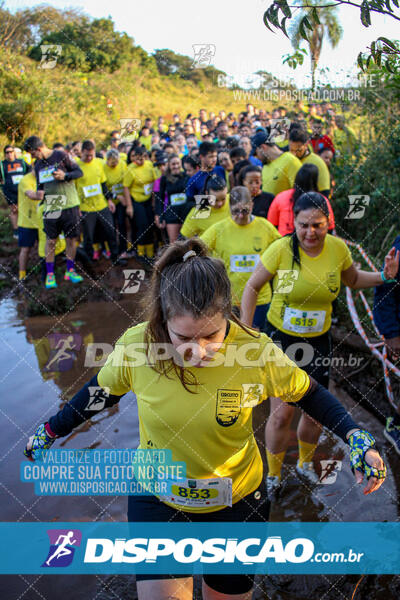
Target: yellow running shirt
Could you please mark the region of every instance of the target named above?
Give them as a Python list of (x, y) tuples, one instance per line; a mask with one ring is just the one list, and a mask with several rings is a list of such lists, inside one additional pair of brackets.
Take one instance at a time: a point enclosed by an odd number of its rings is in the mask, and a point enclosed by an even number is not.
[[(243, 291), (247, 282), (258, 263), (261, 255), (269, 246), (272, 242), (281, 237), (276, 228), (265, 219), (257, 216), (247, 225), (239, 226), (229, 217), (209, 227), (201, 237), (206, 243), (215, 256), (223, 259), (232, 287), (233, 305), (240, 306)], [(260, 290), (257, 300), (257, 306), (269, 303), (271, 299), (271, 291), (270, 284), (266, 283)]]
[(225, 204), (220, 208), (215, 208), (214, 206), (210, 206), (203, 210), (199, 210), (197, 207), (193, 207), (188, 214), (184, 222), (180, 233), (187, 238), (193, 237), (194, 235), (200, 236), (212, 225), (230, 216), (229, 199), (229, 194), (227, 194)]
[(265, 251), (261, 258), (262, 264), (274, 277), (272, 281), (273, 293), (271, 304), (267, 317), (270, 323), (280, 330), (291, 335), (301, 337), (316, 337), (328, 331), (331, 325), (332, 302), (339, 294), (341, 282), (341, 272), (349, 268), (352, 263), (352, 257), (345, 243), (340, 239), (327, 233), (322, 253), (315, 257), (310, 257), (299, 247), (301, 269), (297, 263), (293, 263), (293, 255), (291, 247), (292, 236), (286, 236), (277, 241)]
[(330, 183), (330, 175), (329, 170), (326, 164), (323, 159), (312, 151), (311, 151), (309, 155), (301, 159), (300, 158), (302, 164), (308, 164), (310, 163), (316, 165), (318, 168), (318, 180), (317, 185), (320, 192), (328, 190), (330, 191), (331, 186)]
[[(287, 402), (298, 402), (308, 390), (310, 381), (308, 375), (287, 358), (265, 333), (254, 337), (230, 320), (230, 329), (222, 347), (205, 368), (190, 368), (199, 383), (191, 389), (196, 393), (187, 392), (173, 370), (168, 378), (160, 375), (145, 363), (144, 336), (146, 323), (142, 323), (127, 330), (117, 342), (115, 347), (98, 375), (98, 383), (103, 389), (107, 388), (111, 394), (122, 395), (131, 390), (136, 394), (139, 419), (140, 440), (139, 449), (171, 449), (173, 461), (184, 461), (186, 465), (186, 478), (201, 479), (228, 477), (232, 479), (232, 502), (235, 503), (257, 488), (263, 477), (263, 465), (252, 427), (252, 408), (270, 396), (278, 397)], [(203, 506), (185, 506), (184, 510), (191, 512), (210, 512), (224, 507), (208, 507), (205, 502)], [(174, 502), (166, 501), (174, 507)]]
[(36, 229), (38, 225), (37, 211), (38, 201), (29, 199), (25, 194), (26, 191), (36, 191), (37, 187), (36, 178), (34, 172), (31, 172), (24, 175), (18, 185), (18, 227)]
[(157, 178), (157, 173), (151, 161), (146, 160), (142, 166), (139, 166), (134, 163), (129, 164), (125, 173), (123, 180), (123, 185), (129, 188), (132, 198), (137, 202), (143, 202), (150, 199), (154, 182)]
[(86, 212), (91, 212), (100, 211), (108, 206), (106, 199), (103, 194), (102, 189), (102, 183), (105, 183), (106, 179), (104, 168), (104, 163), (102, 159), (96, 157), (89, 163), (83, 162), (80, 158), (76, 161), (83, 172), (83, 176), (75, 180), (76, 187), (80, 200), (80, 210)]
[(124, 161), (120, 159), (116, 167), (109, 167), (106, 162), (104, 165), (104, 171), (106, 178), (106, 184), (108, 189), (112, 192), (113, 200), (114, 204), (118, 204), (119, 200), (117, 199), (117, 195), (123, 195), (123, 178), (127, 169), (127, 167)]
[(289, 152), (283, 152), (280, 156), (268, 164), (265, 164), (262, 169), (262, 191), (271, 193), (275, 196), (281, 192), (294, 187), (294, 182), (297, 172), (301, 167), (301, 163), (299, 159)]

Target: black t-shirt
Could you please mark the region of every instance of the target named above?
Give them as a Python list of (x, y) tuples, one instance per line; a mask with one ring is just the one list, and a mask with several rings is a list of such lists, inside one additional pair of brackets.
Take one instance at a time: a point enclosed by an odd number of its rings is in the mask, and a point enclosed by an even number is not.
[[(156, 214), (161, 215), (168, 206), (179, 206), (187, 203), (186, 189), (189, 178), (185, 173), (181, 173), (178, 179), (174, 181), (169, 181), (165, 175), (161, 177), (160, 186), (160, 191), (156, 197)], [(167, 206), (164, 207), (165, 196), (167, 196)]]
[(54, 150), (50, 156), (46, 159), (38, 159), (35, 163), (34, 168), (38, 186), (38, 190), (43, 190), (47, 193), (50, 191), (46, 188), (50, 186), (53, 188), (58, 183), (51, 175), (52, 171), (59, 169), (69, 174), (64, 181), (68, 182), (83, 176), (83, 173), (77, 163), (73, 161), (69, 155), (64, 151), (58, 150)]
[(31, 167), (22, 159), (18, 159), (11, 161), (4, 159), (1, 164), (1, 176), (3, 191), (6, 197), (17, 200), (18, 196), (18, 184), (24, 174), (30, 171)]
[(252, 214), (260, 217), (267, 218), (268, 211), (274, 198), (273, 194), (265, 192), (261, 192), (259, 195), (253, 198), (253, 202), (254, 204)]

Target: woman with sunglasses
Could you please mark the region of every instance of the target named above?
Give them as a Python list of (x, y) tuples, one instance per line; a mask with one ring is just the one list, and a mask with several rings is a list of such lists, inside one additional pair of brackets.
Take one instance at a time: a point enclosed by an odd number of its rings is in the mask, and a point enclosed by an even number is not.
[[(265, 219), (252, 215), (253, 203), (249, 190), (241, 185), (232, 189), (230, 196), (230, 216), (208, 228), (201, 237), (213, 253), (224, 261), (232, 287), (232, 302), (238, 311), (245, 286), (260, 259), (261, 254), (276, 240), (281, 237), (276, 228)], [(252, 326), (259, 329), (264, 327), (268, 308), (271, 297), (271, 289), (268, 282), (260, 290), (257, 300), (255, 312), (252, 321)]]
[[(274, 342), (280, 344), (285, 353), (319, 383), (328, 390), (332, 352), (330, 331), (333, 300), (339, 295), (341, 281), (354, 290), (377, 286), (396, 276), (400, 254), (393, 248), (386, 257), (384, 270), (380, 273), (363, 271), (356, 268), (349, 251), (343, 240), (329, 234), (329, 211), (326, 198), (318, 192), (308, 192), (299, 197), (294, 207), (295, 232), (277, 241), (264, 252), (256, 269), (248, 281), (242, 297), (241, 316), (244, 323), (251, 325), (259, 293), (268, 282), (272, 282), (272, 298), (267, 317), (266, 332)], [(271, 406), (265, 432), (268, 464), (267, 487), (271, 497), (281, 488), (281, 471), (295, 409), (283, 403), (280, 398), (270, 398)], [(321, 431), (320, 425), (303, 413), (300, 419), (297, 431), (299, 454), (296, 470), (299, 475), (309, 483), (314, 484), (319, 480), (312, 461)]]

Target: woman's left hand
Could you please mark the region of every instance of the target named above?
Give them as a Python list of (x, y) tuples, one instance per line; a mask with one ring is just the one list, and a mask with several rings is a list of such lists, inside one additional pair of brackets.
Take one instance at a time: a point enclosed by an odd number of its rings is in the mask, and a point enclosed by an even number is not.
[(384, 275), (386, 279), (395, 279), (398, 272), (399, 266), (399, 260), (400, 252), (393, 247), (388, 253), (385, 258), (384, 269)]
[(364, 496), (377, 490), (382, 484), (386, 477), (386, 467), (381, 457), (376, 449), (376, 445), (375, 440), (369, 432), (360, 429), (348, 436), (348, 442), (350, 446), (350, 463), (357, 483), (362, 484), (365, 475), (367, 480), (367, 484), (364, 490)]
[[(378, 470), (379, 471), (386, 471), (385, 465), (379, 453), (375, 450), (372, 449), (367, 451), (365, 455), (365, 460), (369, 466)], [(379, 489), (385, 480), (384, 478), (371, 477), (367, 480), (367, 484), (363, 492), (365, 496)], [(355, 470), (355, 478), (357, 483), (360, 484), (363, 482), (364, 477), (363, 473), (358, 470)]]

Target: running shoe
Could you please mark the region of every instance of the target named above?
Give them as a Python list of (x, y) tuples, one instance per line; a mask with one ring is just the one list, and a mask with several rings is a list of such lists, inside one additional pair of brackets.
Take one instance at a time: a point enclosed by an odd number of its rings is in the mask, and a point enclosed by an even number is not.
[(54, 273), (48, 273), (46, 277), (45, 284), (46, 289), (50, 289), (58, 287), (57, 286), (57, 285)]
[(98, 261), (100, 258), (100, 252), (99, 250), (95, 250), (93, 253), (93, 259), (94, 261)]
[(313, 462), (304, 462), (302, 467), (300, 466), (298, 460), (296, 467), (296, 472), (302, 477), (307, 480), (308, 483), (313, 484), (317, 484), (320, 479), (315, 470)]
[(71, 281), (73, 283), (80, 283), (83, 279), (83, 277), (76, 273), (77, 272), (73, 269), (69, 269), (71, 270), (65, 272), (64, 279), (64, 280), (69, 281)]
[(108, 250), (103, 250), (102, 254), (106, 259), (110, 259), (111, 257), (111, 252)]
[(386, 422), (386, 426), (383, 431), (384, 435), (388, 441), (392, 443), (397, 453), (400, 455), (400, 426), (393, 425), (393, 417), (389, 417)]
[(267, 494), (270, 500), (271, 500), (275, 499), (277, 495), (281, 488), (281, 479), (277, 476), (267, 476), (266, 479), (266, 484)]

